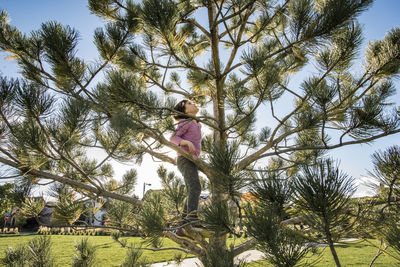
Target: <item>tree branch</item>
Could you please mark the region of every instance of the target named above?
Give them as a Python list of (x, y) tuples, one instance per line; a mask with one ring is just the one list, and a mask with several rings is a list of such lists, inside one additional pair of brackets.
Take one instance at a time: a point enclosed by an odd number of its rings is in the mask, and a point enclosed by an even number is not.
[(237, 38), (234, 43), (234, 48), (232, 49), (230, 57), (223, 73), (226, 74), (230, 72), (230, 68), (236, 56), (238, 50), (240, 46), (241, 39), (245, 30), (247, 21), (252, 13), (252, 7), (255, 1), (251, 1), (247, 6), (248, 6), (248, 11), (247, 11), (240, 27), (239, 32), (237, 36)]
[(349, 145), (367, 143), (383, 137), (386, 136), (392, 135), (398, 133), (400, 133), (400, 129), (382, 133), (368, 138), (357, 140), (339, 143), (339, 144), (328, 146), (322, 145), (324, 146), (314, 146), (296, 147), (285, 149), (278, 152), (273, 152), (264, 154), (256, 158), (256, 160), (266, 157), (289, 152), (307, 150), (328, 150), (337, 148)]
[(209, 32), (203, 27), (193, 19), (182, 19), (182, 23), (188, 23), (194, 25), (196, 27), (202, 32), (210, 39), (211, 36)]
[(173, 241), (187, 248), (192, 253), (198, 256), (198, 257), (202, 257), (204, 254), (204, 253), (203, 249), (202, 249), (196, 245), (191, 241), (185, 238), (181, 238), (175, 234), (169, 231), (165, 231), (164, 230), (163, 235), (167, 237)]
[(165, 162), (167, 162), (173, 165), (176, 165), (176, 160), (162, 153), (158, 152), (155, 151), (150, 149), (146, 149), (145, 152)]
[(301, 130), (301, 128), (296, 128), (284, 134), (273, 140), (268, 142), (267, 145), (266, 145), (251, 155), (250, 155), (239, 162), (236, 166), (237, 170), (242, 170), (247, 167), (247, 166), (260, 158), (260, 155), (268, 150), (288, 136)]
[(194, 156), (182, 148), (164, 138), (162, 135), (158, 136), (155, 134), (151, 132), (147, 132), (144, 134), (156, 140), (161, 144), (166, 146), (174, 150), (178, 153), (191, 161), (196, 164), (199, 168), (199, 170), (203, 172), (207, 177), (211, 177), (210, 169), (207, 163), (200, 159)]
[(234, 256), (236, 256), (256, 246), (258, 242), (255, 238), (250, 238), (250, 239), (239, 245), (235, 247), (234, 246), (233, 252)]
[(25, 173), (52, 180), (78, 188), (79, 188), (103, 197), (115, 199), (134, 204), (141, 203), (137, 199), (111, 192), (88, 185), (65, 177), (46, 172), (34, 169), (28, 169), (30, 168), (19, 163), (16, 163), (7, 159), (0, 157), (0, 162), (8, 166), (15, 168), (24, 172)]
[(256, 1), (251, 1), (242, 8), (238, 10), (238, 11), (231, 14), (215, 22), (215, 25), (217, 25), (234, 17), (240, 14), (255, 2)]

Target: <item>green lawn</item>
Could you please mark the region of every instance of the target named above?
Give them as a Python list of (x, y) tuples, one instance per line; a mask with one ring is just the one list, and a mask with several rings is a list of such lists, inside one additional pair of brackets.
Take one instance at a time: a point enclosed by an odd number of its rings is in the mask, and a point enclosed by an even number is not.
[[(369, 240), (367, 241), (356, 241), (343, 244), (344, 243), (334, 246), (337, 252), (342, 266), (367, 267), (375, 255), (378, 249), (374, 245), (378, 246), (379, 242), (376, 240)], [(328, 247), (318, 249), (321, 253), (319, 261), (315, 266), (318, 267), (332, 267), (336, 266), (330, 251)], [(373, 267), (389, 267), (400, 266), (400, 261), (395, 259), (389, 255), (382, 254), (378, 258), (373, 265)], [(265, 261), (258, 261), (246, 265), (246, 267), (261, 267), (273, 266)], [(318, 258), (314, 256), (307, 260), (312, 261)], [(390, 251), (393, 255), (393, 251), (389, 249), (389, 253)]]
[[(339, 257), (343, 266), (367, 266), (376, 253), (377, 248), (365, 241), (358, 241), (336, 246)], [(88, 236), (90, 242), (97, 246), (97, 266), (117, 266), (123, 262), (127, 250), (123, 248), (108, 236)], [(72, 262), (72, 257), (75, 253), (74, 244), (75, 240), (79, 240), (87, 236), (75, 236), (51, 235), (52, 245), (52, 250), (56, 260), (56, 266), (71, 266)], [(36, 235), (0, 235), (0, 258), (4, 258), (4, 251), (6, 247), (10, 246), (14, 247), (19, 244), (26, 243)], [(169, 261), (174, 259), (174, 255), (183, 252), (168, 250), (158, 252), (144, 251), (144, 256), (148, 258), (151, 262)], [(335, 266), (332, 257), (328, 248), (321, 248), (320, 251), (322, 252), (320, 262), (315, 266), (322, 267)], [(387, 255), (381, 255), (373, 266), (379, 266), (383, 267), (392, 266), (400, 266), (400, 262)], [(260, 261), (245, 265), (251, 267), (272, 266), (264, 261)], [(128, 243), (141, 243), (143, 239), (136, 237), (127, 237)], [(164, 246), (179, 246), (168, 239), (164, 239)], [(376, 245), (378, 245), (378, 241), (369, 240)], [(185, 257), (192, 257), (192, 255), (182, 255)], [(244, 240), (236, 240), (236, 244)], [(232, 238), (228, 240), (232, 243)]]
[[(117, 266), (123, 262), (126, 255), (126, 248), (122, 248), (119, 244), (112, 240), (110, 236), (87, 236), (91, 243), (97, 246), (96, 257), (98, 261), (96, 266)], [(75, 253), (74, 242), (83, 238), (86, 238), (86, 236), (51, 235), (52, 247), (53, 254), (56, 259), (56, 266), (72, 266), (72, 258)], [(23, 244), (37, 236), (35, 235), (0, 235), (0, 258), (3, 258), (5, 254), (5, 249), (9, 246), (14, 247), (19, 244)], [(169, 250), (165, 251), (154, 252), (150, 251), (144, 251), (143, 256), (148, 258), (152, 262), (159, 262), (173, 260), (175, 254), (184, 252), (182, 252), (175, 250)], [(124, 238), (124, 237), (120, 239), (128, 239), (128, 243), (141, 243), (143, 239), (136, 237), (130, 237)], [(164, 242), (164, 246), (178, 246), (177, 244), (165, 238)]]

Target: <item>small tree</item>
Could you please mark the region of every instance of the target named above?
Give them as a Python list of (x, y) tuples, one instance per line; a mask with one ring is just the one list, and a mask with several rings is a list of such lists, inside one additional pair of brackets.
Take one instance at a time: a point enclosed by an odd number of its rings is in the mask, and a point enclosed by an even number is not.
[(318, 232), (324, 234), (324, 239), (329, 246), (333, 257), (337, 266), (341, 266), (338, 256), (334, 247), (334, 241), (338, 240), (342, 234), (346, 232), (345, 230), (350, 221), (351, 215), (349, 211), (351, 208), (350, 198), (355, 190), (353, 183), (353, 179), (349, 177), (345, 174), (340, 172), (339, 168), (335, 166), (332, 160), (328, 159), (326, 160), (318, 161), (316, 165), (311, 167), (306, 165), (302, 166), (300, 175), (299, 173), (294, 181), (295, 195), (295, 204), (303, 214), (307, 225)]
[(13, 267), (18, 266), (41, 267), (50, 267), (54, 266), (54, 258), (51, 251), (51, 240), (49, 237), (41, 236), (31, 240), (25, 245), (21, 245), (14, 249), (10, 247), (5, 250), (5, 258), (3, 258), (3, 261), (6, 266)]
[(50, 267), (54, 266), (54, 256), (52, 255), (51, 248), (51, 239), (48, 237), (44, 236), (40, 236), (40, 237), (35, 238), (28, 242), (27, 249), (31, 253), (30, 266), (46, 267)]
[(34, 218), (39, 225), (40, 223), (40, 214), (44, 208), (45, 206), (45, 202), (43, 198), (37, 198), (29, 197), (25, 199), (25, 200), (21, 205), (21, 211), (23, 215), (27, 218)]
[(89, 239), (85, 238), (78, 241), (76, 241), (74, 246), (77, 252), (73, 259), (73, 263), (72, 266), (75, 267), (89, 267), (94, 266), (96, 258), (95, 251), (96, 253), (96, 247), (91, 244), (88, 240)]
[(374, 169), (371, 173), (378, 185), (379, 193), (379, 198), (385, 202), (382, 208), (382, 212), (386, 210), (386, 209), (395, 213), (398, 207), (397, 202), (400, 198), (400, 146), (393, 146), (384, 151), (385, 152), (380, 151), (373, 154), (372, 158)]
[(3, 264), (8, 267), (27, 266), (29, 259), (30, 256), (27, 250), (26, 251), (26, 246), (20, 245), (15, 248), (9, 247), (5, 249), (5, 256), (2, 260)]
[[(223, 259), (229, 259), (256, 245), (255, 238), (233, 248), (227, 246), (227, 235), (235, 226), (235, 214), (228, 202), (236, 203), (251, 176), (248, 172), (282, 170), (295, 173), (297, 164), (311, 162), (325, 150), (370, 141), (399, 132), (399, 111), (387, 112), (388, 98), (395, 92), (391, 78), (398, 73), (400, 65), (400, 29), (393, 29), (383, 40), (370, 43), (365, 53), (364, 70), (359, 75), (351, 68), (361, 42), (361, 29), (356, 20), (357, 16), (371, 5), (372, 0), (279, 0), (275, 1), (247, 0), (230, 1), (192, 0), (144, 0), (139, 3), (133, 1), (88, 0), (90, 11), (106, 20), (105, 28), (95, 30), (94, 41), (100, 57), (97, 62), (91, 63), (77, 56), (78, 31), (53, 21), (42, 24), (41, 28), (27, 35), (10, 25), (5, 11), (0, 12), (0, 48), (14, 55), (23, 75), (22, 79), (0, 78), (0, 162), (18, 170), (24, 176), (50, 179), (67, 185), (88, 198), (104, 197), (135, 204), (138, 199), (117, 190), (108, 159), (141, 163), (144, 154), (175, 166), (175, 160), (166, 150), (173, 150), (195, 163), (209, 182), (211, 201), (203, 214), (214, 232), (208, 241), (188, 225), (185, 229), (196, 242), (180, 238), (171, 231), (164, 207), (153, 199), (144, 204), (140, 217), (141, 228), (154, 242), (166, 236), (183, 246), (183, 250), (198, 256), (205, 266), (209, 266), (213, 251), (218, 251)], [(204, 109), (200, 116), (194, 117), (211, 132), (204, 137), (202, 157), (197, 158), (167, 140), (173, 134), (176, 97), (196, 100)], [(291, 78), (307, 66), (317, 66), (316, 71), (306, 75), (300, 86), (290, 83)], [(100, 149), (107, 155), (101, 160), (93, 160), (88, 154), (89, 149)], [(262, 129), (256, 129), (255, 121), (261, 115), (266, 118)], [(286, 105), (285, 110), (276, 111), (280, 102)], [(123, 180), (119, 186), (125, 186), (129, 181)], [(259, 169), (259, 165), (268, 166), (267, 170)]]
[(249, 235), (254, 237), (257, 241), (257, 248), (265, 253), (268, 261), (275, 266), (298, 266), (305, 262), (301, 262), (306, 255), (311, 252), (315, 252), (315, 248), (309, 241), (305, 234), (298, 231), (294, 228), (284, 224), (283, 221), (291, 216), (291, 208), (290, 204), (293, 198), (293, 189), (288, 178), (278, 174), (278, 172), (272, 172), (261, 177), (257, 174), (252, 185), (252, 193), (255, 198), (255, 202), (250, 202), (246, 208), (246, 213), (247, 221), (246, 225)]
[(370, 266), (372, 266), (376, 259), (384, 252), (388, 252), (387, 248), (390, 246), (394, 248), (397, 253), (396, 259), (400, 260), (400, 235), (399, 237), (400, 229), (398, 223), (399, 219), (398, 215), (400, 211), (399, 203), (400, 197), (400, 146), (393, 146), (383, 151), (378, 151), (372, 155), (372, 160), (374, 167), (370, 173), (374, 180), (373, 186), (377, 194), (375, 199), (368, 205), (369, 207), (364, 214), (364, 219), (367, 220), (366, 226), (362, 230), (381, 239), (381, 244), (376, 255), (371, 261)]
[(143, 251), (138, 247), (130, 247), (127, 251), (127, 255), (124, 262), (121, 265), (121, 267), (148, 267), (149, 265), (150, 264), (146, 263), (146, 259), (142, 257)]

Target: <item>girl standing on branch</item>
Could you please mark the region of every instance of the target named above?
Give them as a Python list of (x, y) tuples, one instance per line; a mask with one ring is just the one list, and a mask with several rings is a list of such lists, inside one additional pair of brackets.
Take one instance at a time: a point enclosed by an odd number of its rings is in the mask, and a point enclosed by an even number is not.
[[(177, 167), (183, 176), (187, 190), (187, 199), (183, 211), (183, 217), (188, 220), (197, 220), (197, 212), (201, 188), (199, 178), (197, 165), (183, 156), (178, 154), (177, 161)], [(197, 158), (200, 154), (201, 150), (201, 124), (195, 120), (183, 114), (179, 114), (173, 117), (179, 122), (175, 134), (170, 139), (170, 141), (181, 147)], [(197, 106), (192, 102), (188, 100), (181, 100), (174, 108), (176, 111), (187, 114), (195, 117), (199, 110)]]

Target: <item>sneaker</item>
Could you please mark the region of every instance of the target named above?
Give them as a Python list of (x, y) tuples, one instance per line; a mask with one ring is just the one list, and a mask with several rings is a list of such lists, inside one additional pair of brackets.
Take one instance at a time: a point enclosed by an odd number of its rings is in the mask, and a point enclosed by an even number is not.
[(184, 229), (182, 228), (178, 228), (175, 232), (176, 235), (181, 236), (185, 236)]

